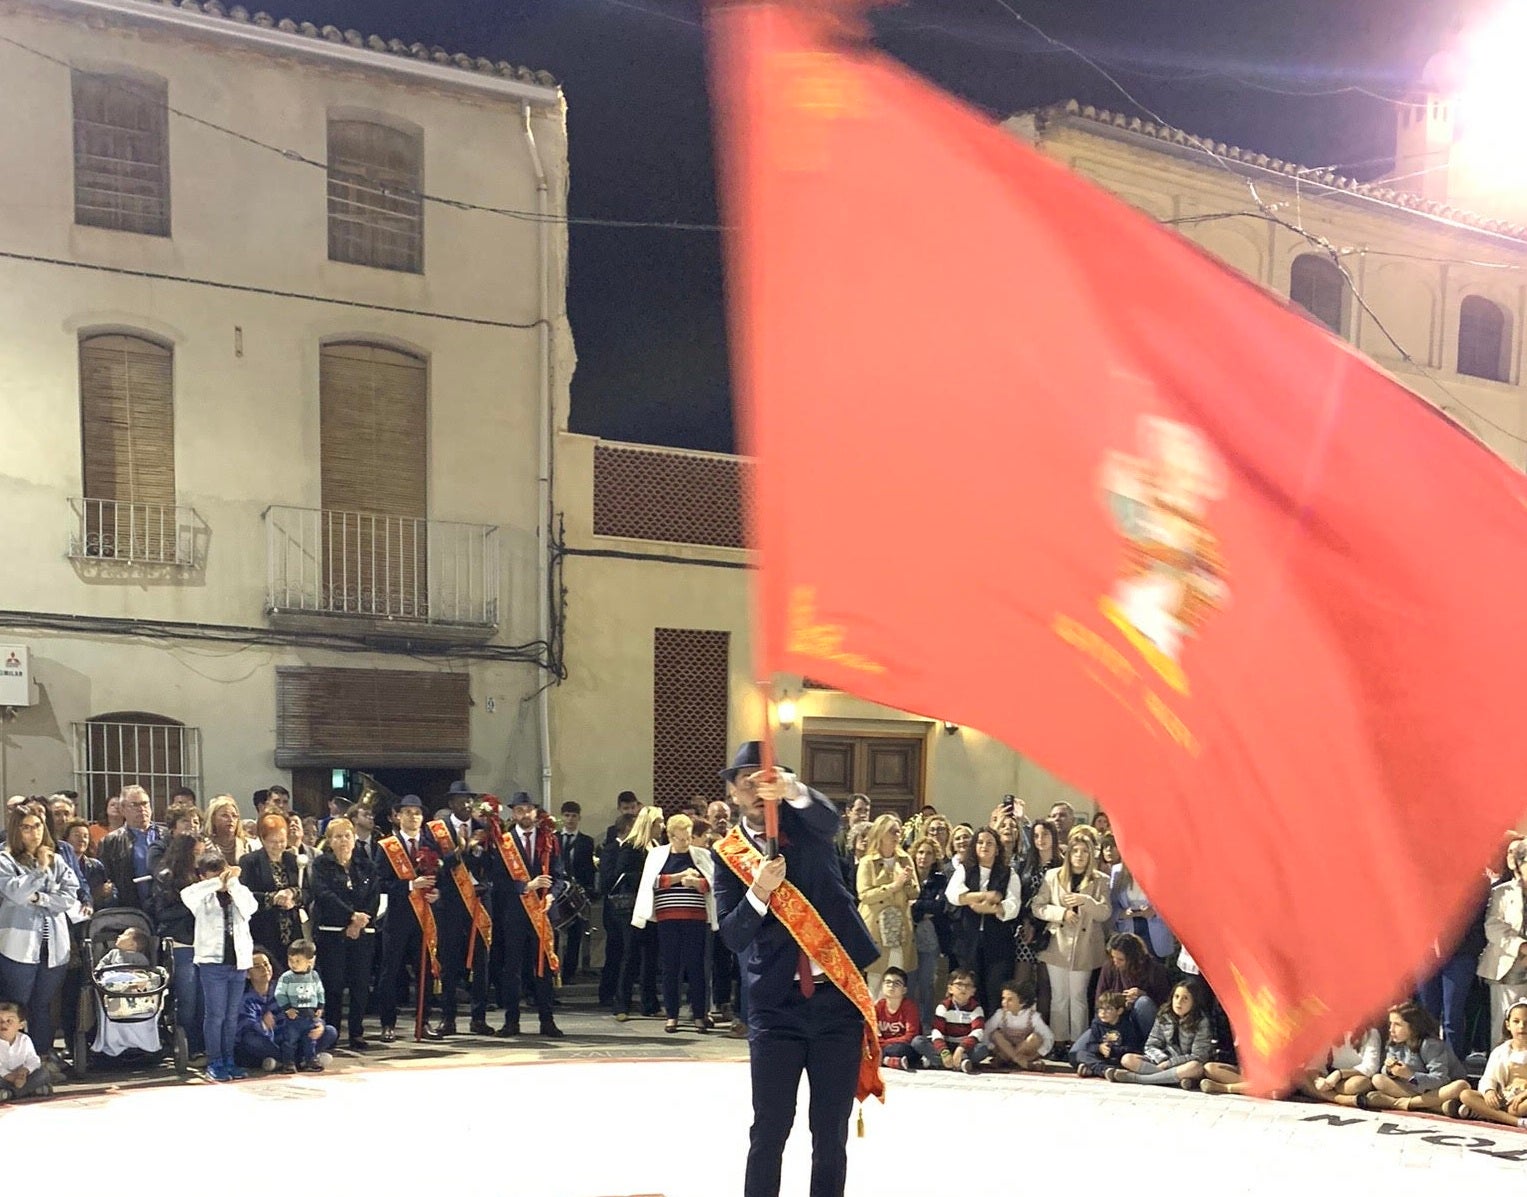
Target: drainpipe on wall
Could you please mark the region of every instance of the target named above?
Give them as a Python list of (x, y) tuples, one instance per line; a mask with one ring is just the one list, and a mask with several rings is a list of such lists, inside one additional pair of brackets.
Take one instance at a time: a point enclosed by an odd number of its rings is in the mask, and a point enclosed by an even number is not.
[[(531, 105), (522, 100), (523, 131), (535, 173), (538, 252), (538, 310), (537, 330), (539, 369), (538, 454), (538, 498), (537, 615), (538, 637), (549, 657), (551, 632), (550, 549), (552, 537), (552, 435), (553, 408), (551, 379), (550, 296), (550, 247), (547, 178), (533, 131)], [(548, 676), (537, 692), (537, 714), (540, 745), (542, 810), (552, 810), (552, 774)]]

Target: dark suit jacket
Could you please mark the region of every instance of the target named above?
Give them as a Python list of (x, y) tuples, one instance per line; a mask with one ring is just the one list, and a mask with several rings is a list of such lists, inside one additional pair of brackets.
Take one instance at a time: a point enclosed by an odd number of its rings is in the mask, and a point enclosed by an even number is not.
[[(252, 892), (260, 907), (249, 920), (251, 935), (255, 943), (278, 953), (283, 943), (289, 943), (301, 938), (301, 922), (300, 909), (308, 906), (311, 894), (297, 883), (298, 869), (295, 853), (288, 851), (282, 853), (283, 868), (290, 885), (277, 886), (269, 858), (263, 847), (245, 854), (240, 858), (241, 882)], [(288, 910), (271, 905), (271, 899), (282, 887), (298, 890), (298, 906)], [(284, 923), (287, 930), (286, 938), (282, 938), (279, 927)]]
[(366, 913), (375, 924), (380, 897), (376, 874), (369, 857), (357, 850), (352, 856), (346, 885), (347, 872), (330, 851), (323, 851), (314, 862), (310, 879), (312, 890), (312, 920), (314, 928), (344, 928), (355, 913)]
[[(566, 875), (581, 886), (592, 896), (598, 887), (595, 862), (595, 843), (591, 836), (580, 832), (573, 836), (569, 846), (561, 852)], [(557, 838), (560, 847), (564, 836), (559, 832)]]
[[(822, 794), (810, 790), (811, 806), (801, 809), (780, 803), (781, 853), (786, 861), (786, 880), (796, 886), (819, 913), (860, 970), (875, 962), (880, 953), (857, 911), (855, 901), (844, 881), (834, 840), (841, 822), (837, 807)], [(799, 949), (794, 939), (771, 911), (761, 916), (745, 898), (747, 887), (720, 858), (715, 868), (715, 891), (721, 936), (728, 947), (738, 955), (742, 984), (747, 987), (748, 1020), (755, 1026), (766, 1025), (796, 989)]]
[[(469, 922), (469, 917), (454, 876), (457, 865), (463, 861), (479, 895), (486, 902), (491, 900), (484, 882), (490, 867), (490, 855), (486, 849), (474, 848), (463, 854), (454, 847), (450, 853), (441, 853), (437, 889), (441, 896), (433, 908), (437, 920), (460, 925)], [(440, 845), (426, 825), (422, 833), (438, 853)], [(483, 830), (486, 825), (474, 819), (471, 824), (472, 831)], [(449, 833), (454, 831), (454, 826), (449, 817), (444, 822)], [(391, 872), (390, 865), (383, 871)]]
[[(517, 826), (509, 825), (503, 829), (503, 836), (510, 841), (524, 863), (528, 876), (533, 878), (544, 872), (554, 880), (550, 894), (556, 896), (565, 891), (567, 874), (560, 850), (560, 843), (557, 834), (536, 830), (537, 857), (543, 856), (542, 843), (549, 837), (550, 852), (546, 857), (544, 871), (540, 861), (527, 859), (522, 849)], [(487, 873), (496, 895), (503, 899), (517, 898), (525, 892), (525, 884), (516, 881), (510, 876), (501, 856), (496, 850), (487, 852)], [(516, 900), (512, 906), (523, 909)]]

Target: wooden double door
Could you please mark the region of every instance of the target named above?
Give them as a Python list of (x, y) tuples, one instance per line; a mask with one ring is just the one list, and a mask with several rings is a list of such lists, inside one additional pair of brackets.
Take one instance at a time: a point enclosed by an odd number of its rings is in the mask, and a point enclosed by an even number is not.
[(873, 816), (892, 812), (905, 820), (924, 804), (924, 738), (869, 735), (839, 735), (808, 733), (803, 738), (801, 777), (809, 786), (844, 804), (850, 794), (865, 793), (871, 800)]

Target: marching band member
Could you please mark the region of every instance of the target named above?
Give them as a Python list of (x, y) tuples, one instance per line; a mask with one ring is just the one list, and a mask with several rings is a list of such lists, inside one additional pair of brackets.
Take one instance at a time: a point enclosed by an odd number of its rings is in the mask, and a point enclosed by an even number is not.
[(561, 1038), (565, 1035), (555, 1024), (553, 1012), (553, 980), (559, 968), (553, 931), (545, 908), (567, 888), (564, 867), (552, 820), (541, 812), (537, 798), (521, 790), (511, 800), (512, 827), (501, 831), (495, 821), (490, 821), (488, 866), (495, 896), (495, 925), (504, 942), (499, 993), (505, 1021), (499, 1037), (514, 1037), (520, 1035), (520, 999), (522, 974), (529, 964), (541, 1037)]

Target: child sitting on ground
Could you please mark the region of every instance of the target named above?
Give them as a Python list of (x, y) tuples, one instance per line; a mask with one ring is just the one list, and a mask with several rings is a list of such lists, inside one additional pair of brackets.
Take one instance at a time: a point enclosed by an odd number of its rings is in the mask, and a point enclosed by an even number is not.
[(1201, 983), (1196, 978), (1179, 982), (1172, 991), (1169, 1005), (1160, 1011), (1142, 1053), (1129, 1053), (1123, 1056), (1118, 1066), (1106, 1068), (1104, 1075), (1110, 1081), (1170, 1086), (1193, 1081), (1193, 1088), (1204, 1075), (1204, 1065), (1213, 1057), (1214, 1045), (1211, 1023)]
[(18, 1099), (49, 1096), (52, 1092), (46, 1072), (31, 1040), (24, 1030), (25, 1018), (21, 1004), (11, 1001), (0, 1001), (0, 1103)]
[(1034, 983), (1026, 980), (1010, 982), (1002, 986), (1000, 1007), (985, 1023), (985, 1041), (974, 1046), (961, 1066), (964, 1072), (973, 1073), (977, 1066), (991, 1058), (994, 1067), (1022, 1070), (1040, 1070), (1044, 1059), (1054, 1047), (1053, 1033), (1037, 1010)]
[(147, 934), (140, 929), (126, 928), (116, 938), (114, 948), (103, 955), (99, 962), (100, 966), (119, 966), (123, 965), (146, 966), (151, 963), (147, 953), (149, 942)]
[(875, 1004), (884, 1067), (912, 1071), (922, 1067), (937, 1068), (941, 1066), (939, 1056), (930, 1039), (922, 1033), (919, 1011), (914, 1003), (906, 998), (907, 978), (905, 971), (893, 966), (886, 969), (881, 986), (883, 995)]
[(1509, 1007), (1504, 1022), (1505, 1039), (1490, 1054), (1482, 1076), (1479, 1091), (1467, 1090), (1462, 1093), (1456, 1106), (1445, 1106), (1445, 1112), (1466, 1118), (1474, 1117), (1507, 1125), (1527, 1128), (1527, 1002), (1518, 1001)]
[(1144, 1053), (1145, 1038), (1135, 1019), (1129, 1016), (1129, 1005), (1122, 992), (1110, 991), (1099, 994), (1096, 1003), (1096, 1015), (1088, 1030), (1074, 1046), (1071, 1055), (1077, 1066), (1077, 1075), (1085, 1077), (1103, 1078), (1110, 1067), (1117, 1067), (1125, 1055)]
[(1417, 1003), (1410, 1001), (1391, 1007), (1388, 1018), (1388, 1043), (1383, 1067), (1373, 1078), (1373, 1091), (1357, 1096), (1356, 1103), (1361, 1108), (1441, 1112), (1449, 1102), (1458, 1102), (1470, 1088), (1465, 1071), (1452, 1050), (1441, 1037), (1436, 1019)]
[(970, 1050), (982, 1041), (985, 1022), (984, 1010), (975, 996), (976, 984), (974, 975), (969, 969), (957, 968), (949, 973), (947, 997), (937, 1006), (930, 1038), (945, 1069), (959, 1069)]
[(299, 939), (288, 946), (288, 969), (278, 980), (275, 990), (276, 1003), (286, 1016), (280, 1033), (281, 1071), (289, 1075), (299, 1071), (322, 1072), (325, 1066), (317, 1060), (317, 1041), (322, 1036), (325, 995), (323, 983), (314, 969), (316, 948), (311, 940)]

